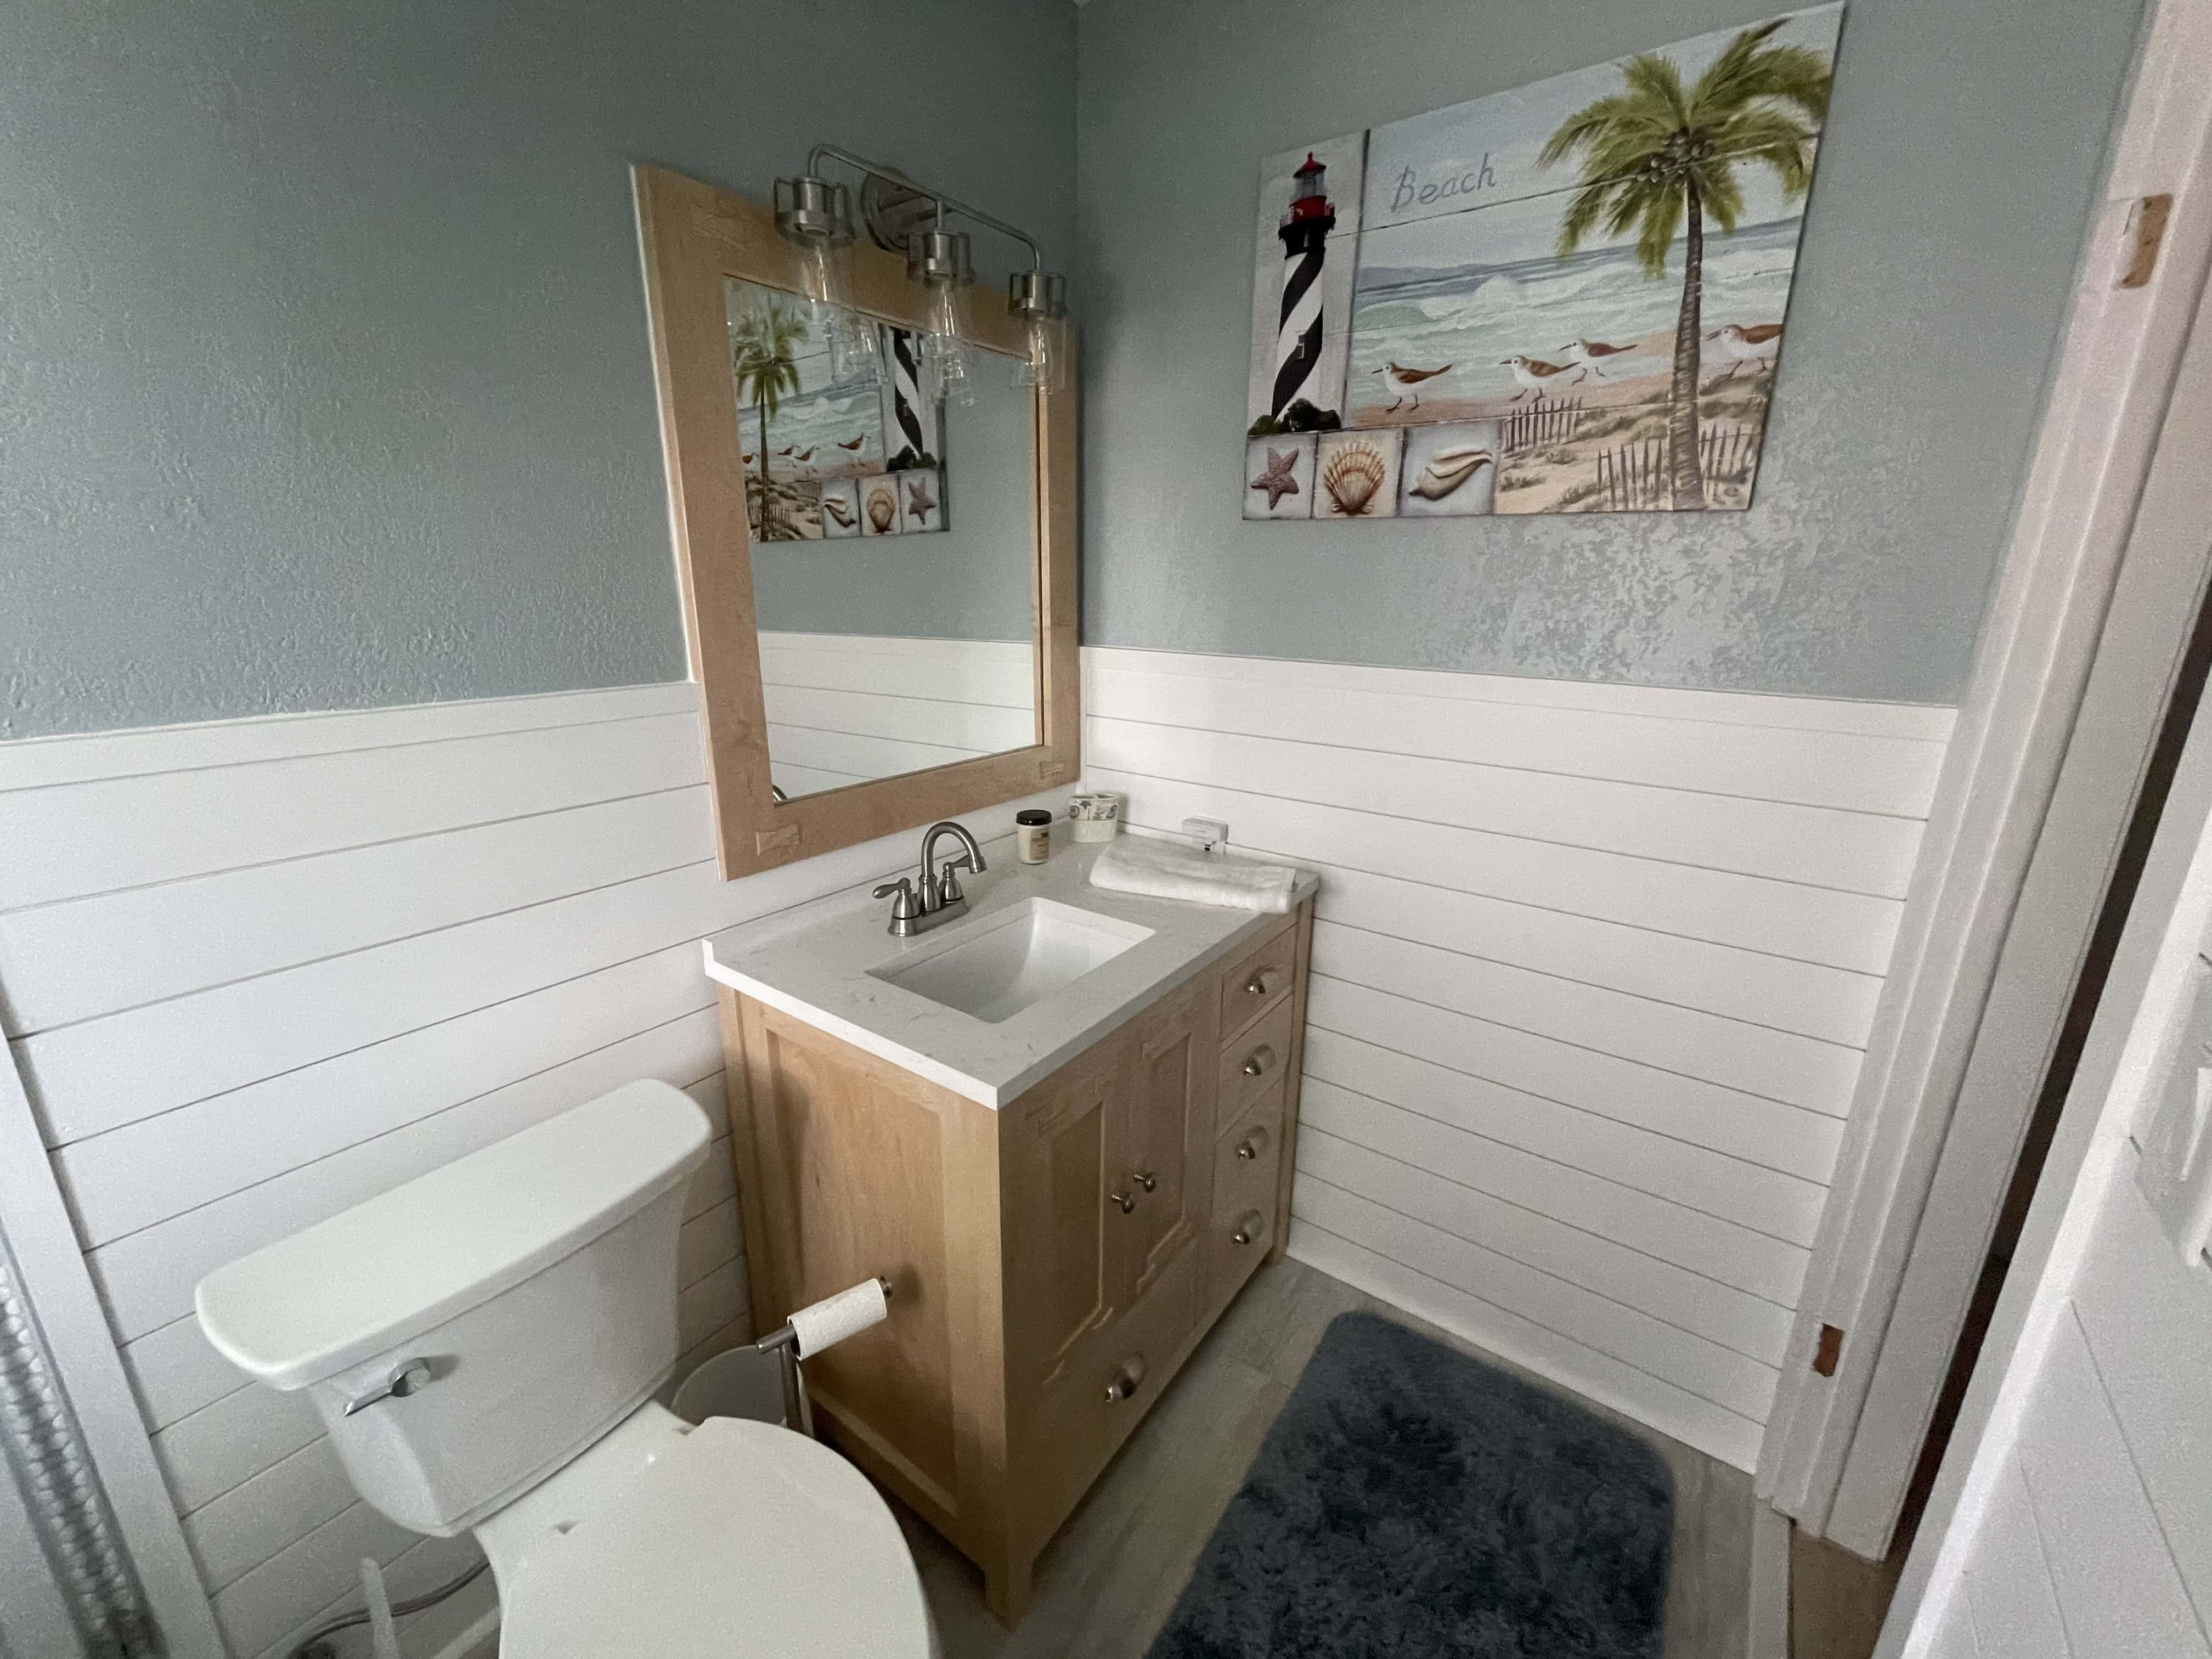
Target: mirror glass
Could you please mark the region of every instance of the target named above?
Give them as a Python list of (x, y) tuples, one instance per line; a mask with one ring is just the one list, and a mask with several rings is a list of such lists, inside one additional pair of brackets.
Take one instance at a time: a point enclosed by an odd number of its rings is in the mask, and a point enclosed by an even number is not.
[(772, 781), (792, 798), (1037, 744), (1031, 496), (1035, 395), (1014, 384), (1015, 360), (965, 341), (967, 401), (935, 396), (917, 334), (740, 278), (725, 281), (732, 382), (745, 475), (755, 602)]

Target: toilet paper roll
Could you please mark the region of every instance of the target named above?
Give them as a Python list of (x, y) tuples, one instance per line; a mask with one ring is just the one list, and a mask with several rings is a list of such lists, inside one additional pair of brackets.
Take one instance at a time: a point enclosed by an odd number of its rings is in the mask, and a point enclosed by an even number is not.
[(888, 1315), (887, 1301), (880, 1280), (872, 1279), (790, 1315), (799, 1358), (808, 1358), (836, 1342), (882, 1322)]

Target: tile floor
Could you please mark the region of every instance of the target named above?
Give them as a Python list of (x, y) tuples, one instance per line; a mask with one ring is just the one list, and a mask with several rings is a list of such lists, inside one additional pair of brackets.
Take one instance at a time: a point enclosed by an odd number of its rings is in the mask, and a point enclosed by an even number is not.
[[(921, 1522), (901, 1511), (950, 1659), (1141, 1659), (1330, 1318), (1361, 1308), (1398, 1320), (1522, 1376), (1530, 1375), (1304, 1265), (1287, 1259), (1261, 1271), (1235, 1303), (1041, 1559), (1033, 1610), (1011, 1637), (983, 1609), (981, 1574)], [(1753, 1497), (1751, 1476), (1597, 1406), (1589, 1407), (1646, 1439), (1666, 1457), (1674, 1474), (1676, 1510), (1665, 1659), (1744, 1659)]]

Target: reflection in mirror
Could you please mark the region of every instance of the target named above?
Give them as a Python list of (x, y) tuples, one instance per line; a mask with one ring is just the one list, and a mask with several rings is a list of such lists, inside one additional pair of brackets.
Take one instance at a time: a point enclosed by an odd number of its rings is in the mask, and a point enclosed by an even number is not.
[(942, 400), (922, 373), (916, 335), (853, 314), (830, 315), (794, 295), (731, 277), (724, 291), (752, 550), (754, 596), (773, 784), (791, 798), (1037, 744), (1031, 495), (1035, 434), (1033, 395), (1014, 386), (1014, 362), (970, 344), (969, 402)]

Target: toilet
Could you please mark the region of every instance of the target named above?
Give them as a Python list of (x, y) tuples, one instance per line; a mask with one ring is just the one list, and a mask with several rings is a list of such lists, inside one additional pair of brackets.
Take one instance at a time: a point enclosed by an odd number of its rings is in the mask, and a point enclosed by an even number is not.
[(197, 1316), (215, 1348), (253, 1378), (283, 1391), (306, 1390), (361, 1497), (403, 1528), (440, 1537), (472, 1530), (491, 1564), (500, 1593), (501, 1659), (710, 1659), (784, 1656), (926, 1659), (936, 1644), (915, 1565), (889, 1506), (855, 1467), (806, 1436), (771, 1424), (712, 1417), (695, 1428), (653, 1400), (678, 1358), (677, 1248), (689, 1176), (705, 1159), (710, 1126), (697, 1104), (666, 1084), (640, 1080), (537, 1125), (216, 1271), (198, 1286)]

